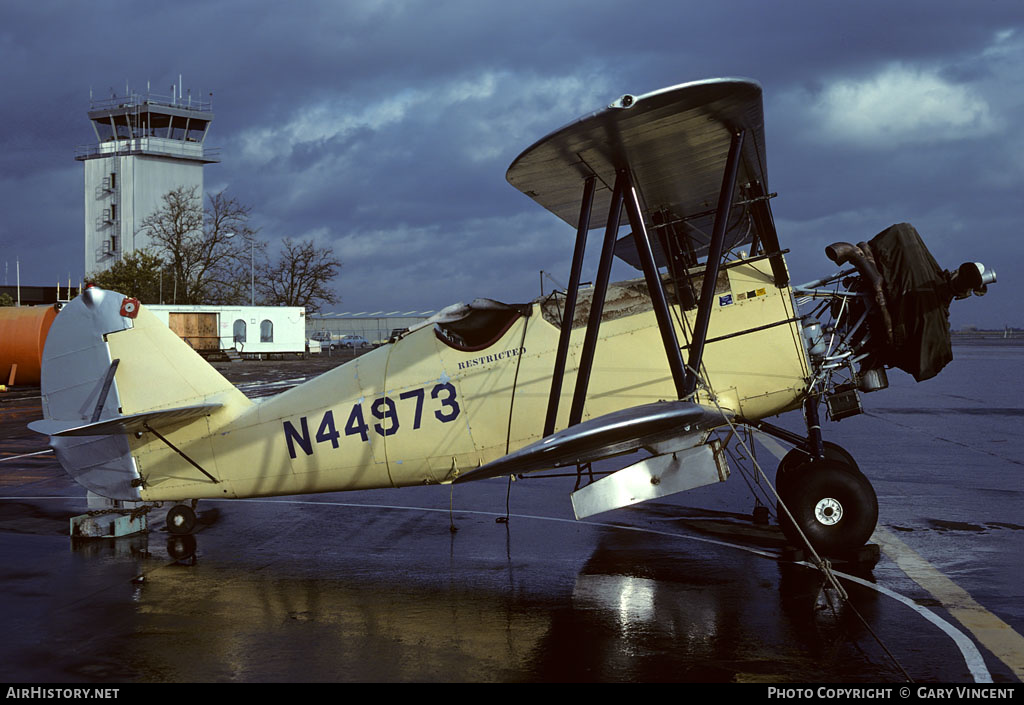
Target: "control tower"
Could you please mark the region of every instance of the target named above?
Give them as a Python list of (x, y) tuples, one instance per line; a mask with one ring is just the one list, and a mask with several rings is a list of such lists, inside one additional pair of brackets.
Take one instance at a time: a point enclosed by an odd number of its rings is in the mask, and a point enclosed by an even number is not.
[(144, 219), (162, 207), (164, 194), (179, 187), (196, 188), (197, 197), (204, 199), (202, 166), (219, 161), (218, 155), (204, 146), (209, 127), (213, 119), (212, 102), (195, 101), (190, 95), (183, 98), (178, 87), (173, 87), (171, 97), (125, 91), (127, 96), (92, 101), (88, 115), (96, 135), (96, 144), (76, 148), (75, 160), (84, 162), (85, 192), (85, 275), (107, 269), (125, 254), (149, 246), (148, 239), (139, 230)]

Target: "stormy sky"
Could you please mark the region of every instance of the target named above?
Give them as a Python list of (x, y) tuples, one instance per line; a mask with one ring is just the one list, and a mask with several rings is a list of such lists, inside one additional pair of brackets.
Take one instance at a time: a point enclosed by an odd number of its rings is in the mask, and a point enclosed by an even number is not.
[[(204, 167), (206, 192), (223, 190), (253, 208), (253, 222), (272, 250), (282, 237), (307, 238), (333, 248), (345, 265), (337, 283), (338, 311), (423, 310), (484, 296), (510, 302), (528, 300), (540, 293), (540, 269), (565, 284), (574, 237), (572, 229), (506, 183), (504, 171), (517, 155), (541, 136), (620, 97), (713, 76), (754, 78), (764, 86), (769, 188), (779, 193), (772, 206), (794, 280), (800, 282), (834, 271), (822, 249), (832, 241), (863, 241), (895, 222), (912, 222), (944, 268), (974, 259), (996, 269), (1000, 280), (985, 298), (954, 304), (952, 325), (1024, 325), (1014, 293), (1024, 261), (1021, 227), (1024, 214), (1024, 5), (1018, 0), (897, 2), (687, 1), (586, 2), (386, 1), (355, 0), (276, 2), (27, 2), (0, 3), (0, 43), (6, 96), (0, 105), (0, 274), (13, 285), (17, 258), (23, 284), (44, 285), (83, 277), (83, 169), (73, 150), (96, 140), (86, 116), (91, 90), (97, 98), (130, 89), (167, 94), (179, 76), (194, 96), (213, 94), (215, 118), (206, 144), (220, 148), (222, 162)], [(600, 238), (593, 231), (585, 278), (592, 276)], [(638, 275), (620, 264), (617, 279)]]

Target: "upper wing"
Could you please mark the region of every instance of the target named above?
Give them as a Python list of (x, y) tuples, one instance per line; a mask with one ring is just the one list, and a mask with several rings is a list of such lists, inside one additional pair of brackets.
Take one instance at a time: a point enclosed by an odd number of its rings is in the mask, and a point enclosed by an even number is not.
[[(598, 179), (594, 200), (594, 213), (607, 213), (617, 169), (630, 168), (647, 222), (679, 220), (685, 218), (696, 255), (705, 254), (733, 131), (746, 130), (738, 183), (759, 182), (767, 190), (761, 86), (746, 79), (716, 79), (679, 85), (636, 97), (626, 95), (604, 109), (582, 118), (546, 136), (519, 155), (507, 171), (507, 181), (569, 224), (578, 227), (581, 182), (593, 173)], [(725, 250), (749, 241), (751, 234), (745, 223), (732, 223), (725, 242)], [(595, 219), (594, 227), (605, 225)]]

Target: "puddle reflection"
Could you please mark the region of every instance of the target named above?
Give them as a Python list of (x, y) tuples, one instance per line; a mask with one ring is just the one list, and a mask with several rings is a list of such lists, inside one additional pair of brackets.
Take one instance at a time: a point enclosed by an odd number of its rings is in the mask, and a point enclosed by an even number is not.
[[(434, 557), (427, 551), (404, 553), (330, 550), (303, 556), (253, 546), (237, 554), (238, 543), (216, 534), (175, 536), (160, 534), (76, 545), (82, 555), (136, 562), (141, 579), (132, 582), (129, 605), (95, 635), (101, 649), (123, 655), (123, 665), (140, 679), (174, 680), (658, 681), (869, 680), (890, 674), (876, 659), (859, 652), (860, 628), (839, 608), (827, 604), (818, 572), (735, 551), (678, 550), (660, 538), (612, 530), (600, 534), (590, 557), (567, 572), (556, 563), (540, 560), (508, 531), (485, 558), (460, 533), (437, 541)], [(876, 595), (861, 588), (857, 607), (871, 620)], [(166, 544), (166, 553), (148, 549), (150, 540)]]

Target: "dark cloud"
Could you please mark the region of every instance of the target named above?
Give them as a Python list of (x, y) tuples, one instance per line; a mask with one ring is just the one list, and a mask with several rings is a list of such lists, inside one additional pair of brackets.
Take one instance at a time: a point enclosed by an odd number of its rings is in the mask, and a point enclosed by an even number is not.
[(572, 230), (504, 183), (504, 169), (519, 152), (541, 136), (624, 93), (640, 93), (681, 82), (719, 75), (752, 76), (764, 85), (769, 171), (777, 215), (795, 279), (809, 279), (830, 268), (821, 251), (830, 241), (865, 239), (895, 221), (917, 224), (945, 266), (971, 257), (998, 263), (1001, 282), (984, 301), (959, 306), (953, 323), (1021, 324), (1008, 292), (1024, 257), (1018, 238), (1024, 140), (1015, 128), (1022, 114), (1024, 63), (1023, 9), (1016, 0), (961, 4), (928, 2), (714, 3), (642, 2), (625, 9), (621, 2), (180, 2), (163, 8), (100, 0), (86, 4), (4, 3), (0, 11), (0, 54), (8, 68), (0, 117), (1, 258), (22, 261), (23, 282), (82, 276), (82, 165), (73, 159), (75, 146), (94, 141), (86, 116), (89, 99), (131, 89), (168, 93), (181, 77), (196, 99), (213, 97), (215, 118), (208, 142), (222, 148), (222, 162), (205, 169), (207, 190), (224, 189), (253, 208), (253, 218), (272, 247), (281, 237), (311, 237), (333, 246), (346, 263), (338, 285), (347, 309), (433, 308), (482, 295), (521, 301), (538, 293), (541, 268), (564, 282), (572, 246)]

